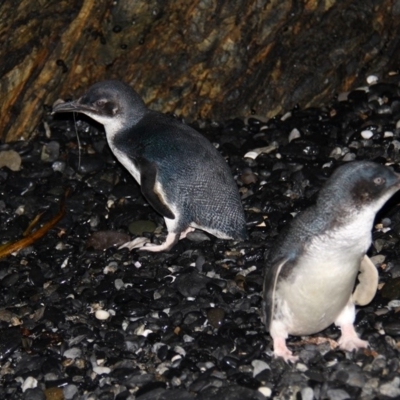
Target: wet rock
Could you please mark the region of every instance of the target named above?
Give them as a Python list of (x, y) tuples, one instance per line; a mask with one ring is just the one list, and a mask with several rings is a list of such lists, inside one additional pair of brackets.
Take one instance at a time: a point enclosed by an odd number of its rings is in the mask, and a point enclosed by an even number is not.
[(41, 160), (44, 162), (53, 162), (57, 160), (59, 156), (60, 150), (60, 146), (59, 142), (53, 141), (50, 142), (45, 144), (42, 149), (41, 156)]
[(152, 233), (154, 232), (156, 228), (156, 224), (152, 221), (146, 220), (139, 220), (133, 222), (129, 224), (128, 228), (130, 233), (134, 235), (141, 236), (146, 232), (148, 233)]

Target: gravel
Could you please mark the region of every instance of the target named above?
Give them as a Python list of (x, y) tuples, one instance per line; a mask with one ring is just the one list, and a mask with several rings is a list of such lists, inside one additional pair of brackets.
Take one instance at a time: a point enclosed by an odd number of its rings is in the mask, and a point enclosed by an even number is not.
[[(289, 337), (288, 344), (301, 356), (298, 363), (290, 365), (272, 357), (272, 342), (260, 320), (260, 313), (264, 259), (279, 231), (300, 211), (312, 204), (319, 189), (335, 168), (345, 162), (366, 159), (391, 165), (397, 170), (400, 159), (400, 90), (397, 75), (384, 82), (371, 81), (372, 85), (341, 94), (327, 106), (310, 109), (298, 108), (269, 120), (254, 115), (244, 120), (237, 118), (221, 123), (199, 121), (195, 126), (213, 142), (227, 159), (238, 184), (246, 213), (250, 240), (243, 242), (224, 241), (202, 232), (195, 232), (180, 242), (168, 253), (151, 254), (118, 248), (126, 239), (140, 235), (153, 242), (162, 241), (167, 232), (162, 219), (147, 203), (133, 179), (112, 156), (101, 127), (79, 114), (75, 122), (67, 116), (46, 116), (36, 137), (28, 142), (0, 144), (0, 201), (1, 243), (14, 242), (35, 234), (36, 230), (64, 210), (64, 217), (44, 237), (0, 260), (0, 397), (14, 399), (222, 400), (249, 399), (394, 399), (400, 397), (400, 326), (398, 319), (400, 292), (400, 269), (399, 254), (400, 220), (399, 195), (395, 196), (378, 215), (373, 232), (373, 246), (368, 254), (376, 261), (380, 276), (380, 289), (372, 303), (357, 310), (356, 328), (363, 339), (368, 339), (372, 347), (348, 354), (334, 347), (340, 333), (334, 325), (311, 337)], [(76, 137), (77, 132), (82, 146), (78, 148)], [(10, 154), (17, 160), (9, 162)]]

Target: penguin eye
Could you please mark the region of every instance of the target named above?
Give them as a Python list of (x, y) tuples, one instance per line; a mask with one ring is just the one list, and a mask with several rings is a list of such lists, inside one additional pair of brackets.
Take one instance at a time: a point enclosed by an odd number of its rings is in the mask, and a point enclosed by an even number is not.
[(387, 181), (382, 177), (375, 177), (373, 181), (375, 185), (381, 185), (385, 183)]
[(101, 100), (97, 100), (95, 104), (99, 107), (104, 107), (104, 105), (105, 105), (107, 101), (104, 99), (99, 99)]

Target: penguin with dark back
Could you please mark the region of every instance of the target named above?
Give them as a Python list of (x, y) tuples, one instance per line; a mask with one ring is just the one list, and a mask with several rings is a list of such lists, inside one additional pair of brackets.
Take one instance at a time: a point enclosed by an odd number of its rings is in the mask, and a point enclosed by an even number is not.
[[(209, 141), (197, 131), (185, 124), (173, 118), (147, 108), (143, 101), (133, 89), (123, 82), (111, 80), (95, 84), (78, 100), (55, 105), (52, 113), (65, 112), (76, 112), (83, 113), (104, 125), (108, 143), (115, 156), (141, 186), (142, 193), (152, 207), (163, 216), (168, 230), (166, 241), (159, 245), (147, 244), (139, 249), (153, 252), (168, 251), (189, 232), (197, 228), (223, 239), (245, 240), (247, 236), (245, 218), (238, 190), (226, 161)], [(135, 241), (127, 243), (122, 247), (135, 248)]]
[[(286, 232), (282, 232), (267, 259), (264, 285), (263, 314), (266, 326), (273, 340), (274, 355), (282, 357), (287, 361), (293, 362), (298, 359), (286, 346), (287, 335), (307, 335), (316, 333), (335, 323), (341, 330), (341, 336), (338, 343), (341, 349), (349, 351), (368, 346), (368, 342), (359, 338), (353, 325), (355, 318), (355, 305), (366, 305), (374, 298), (378, 284), (378, 271), (366, 254), (371, 244), (371, 231), (376, 214), (386, 202), (400, 187), (400, 175), (389, 168), (369, 161), (347, 163), (338, 168), (320, 191), (315, 205), (296, 216)], [(358, 275), (359, 283), (353, 292)]]

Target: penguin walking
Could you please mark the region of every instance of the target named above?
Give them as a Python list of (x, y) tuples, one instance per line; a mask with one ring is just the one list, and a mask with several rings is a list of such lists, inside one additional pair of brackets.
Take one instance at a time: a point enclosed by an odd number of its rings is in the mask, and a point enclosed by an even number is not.
[[(53, 113), (66, 112), (81, 112), (104, 125), (108, 143), (115, 156), (141, 186), (142, 193), (150, 205), (163, 216), (168, 230), (166, 241), (159, 245), (148, 243), (139, 249), (153, 252), (168, 251), (189, 232), (195, 229), (201, 229), (221, 239), (245, 240), (247, 236), (245, 217), (237, 187), (226, 161), (209, 141), (197, 131), (173, 118), (147, 108), (138, 94), (128, 85), (120, 81), (110, 80), (95, 84), (89, 88), (85, 94), (76, 101), (57, 104), (53, 108)], [(121, 247), (135, 248), (136, 241), (131, 241)]]
[[(387, 167), (368, 161), (347, 163), (338, 168), (320, 191), (315, 205), (296, 216), (286, 232), (279, 236), (276, 244), (267, 259), (263, 295), (263, 315), (265, 324), (273, 339), (274, 355), (282, 357), (288, 362), (293, 362), (298, 359), (286, 346), (287, 335), (308, 335), (316, 333), (335, 323), (341, 330), (339, 345), (341, 349), (349, 351), (368, 346), (368, 342), (359, 338), (353, 325), (355, 318), (355, 304), (364, 305), (369, 303), (376, 293), (378, 282), (377, 270), (366, 254), (371, 244), (371, 231), (376, 214), (385, 203), (400, 187), (400, 176)], [(358, 274), (359, 283), (353, 293)]]

